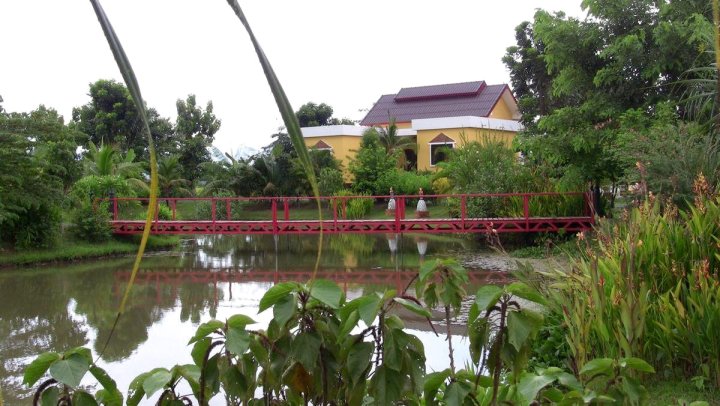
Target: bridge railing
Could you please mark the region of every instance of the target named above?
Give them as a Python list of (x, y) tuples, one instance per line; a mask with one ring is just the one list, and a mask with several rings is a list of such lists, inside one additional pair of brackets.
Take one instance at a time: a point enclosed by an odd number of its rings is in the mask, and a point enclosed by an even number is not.
[[(592, 218), (594, 214), (589, 193), (581, 192), (555, 193), (546, 192), (542, 193), (493, 193), (471, 194), (368, 196), (296, 197), (191, 197), (185, 198), (165, 197), (159, 198), (155, 219), (162, 221), (201, 221), (205, 222), (240, 221), (317, 221), (318, 215), (316, 199), (320, 200), (323, 220), (330, 221), (357, 220), (382, 220), (399, 222), (403, 220), (416, 218), (427, 219), (458, 219), (462, 220), (504, 218), (522, 219), (545, 218)], [(148, 198), (117, 197), (95, 200), (107, 202), (114, 221), (144, 220)]]

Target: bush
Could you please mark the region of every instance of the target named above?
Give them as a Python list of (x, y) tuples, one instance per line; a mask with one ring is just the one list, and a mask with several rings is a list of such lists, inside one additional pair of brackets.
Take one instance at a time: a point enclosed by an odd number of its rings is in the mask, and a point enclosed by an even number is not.
[(384, 147), (382, 147), (377, 134), (371, 132), (364, 135), (359, 149), (354, 160), (349, 165), (350, 171), (353, 175), (354, 179), (353, 188), (354, 192), (372, 195), (384, 195), (390, 192), (385, 184), (381, 184), (380, 179), (385, 175), (395, 170), (397, 163), (397, 157), (392, 155), (388, 155)]
[(99, 198), (106, 198), (113, 194), (116, 196), (131, 197), (136, 196), (128, 185), (127, 181), (116, 175), (111, 175), (101, 176), (91, 175), (86, 176), (79, 180), (73, 185), (72, 194), (82, 205), (94, 199)]
[(384, 195), (388, 194), (391, 186), (397, 195), (417, 195), (422, 187), (425, 194), (433, 194), (432, 179), (432, 175), (428, 173), (424, 174), (420, 173), (411, 172), (395, 168), (397, 169), (384, 173), (378, 180), (378, 188), (385, 191), (378, 194)]
[(172, 220), (172, 209), (166, 205), (162, 204), (161, 203), (158, 207), (158, 211), (157, 215), (160, 220)]
[(109, 240), (112, 234), (112, 231), (109, 222), (111, 219), (111, 215), (108, 209), (108, 203), (102, 203), (96, 206), (86, 202), (73, 212), (73, 224), (70, 230), (73, 235), (79, 239), (91, 242), (100, 242)]
[[(357, 198), (355, 199), (348, 199), (346, 203), (346, 217), (349, 219), (359, 219), (364, 217), (371, 212), (374, 206), (374, 202), (372, 198)], [(350, 191), (346, 190), (342, 190), (334, 195), (339, 197), (348, 196), (367, 196), (365, 195), (357, 195)]]
[[(212, 219), (212, 204), (210, 200), (202, 200), (196, 206), (196, 219), (203, 220), (208, 220)], [(248, 204), (248, 201), (233, 200), (230, 202), (231, 210), (231, 219), (241, 219), (243, 215), (243, 212)], [(227, 220), (226, 205), (226, 200), (216, 200), (216, 220)], [(219, 192), (214, 194), (213, 197), (221, 198), (226, 197), (237, 197), (231, 192), (223, 191), (225, 192)]]
[(16, 208), (12, 217), (7, 217), (0, 225), (0, 238), (13, 244), (17, 248), (21, 249), (30, 248), (46, 248), (55, 244), (60, 231), (61, 215), (58, 207), (47, 203), (43, 203), (38, 205), (30, 205)]
[(320, 171), (318, 182), (319, 191), (322, 196), (332, 196), (343, 188), (343, 176), (341, 171), (333, 168), (322, 168)]

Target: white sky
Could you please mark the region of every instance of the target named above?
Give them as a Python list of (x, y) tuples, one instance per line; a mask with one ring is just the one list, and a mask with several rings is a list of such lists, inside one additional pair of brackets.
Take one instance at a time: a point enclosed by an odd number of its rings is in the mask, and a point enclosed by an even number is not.
[[(509, 75), (501, 61), (507, 47), (515, 44), (514, 29), (520, 22), (531, 19), (537, 7), (583, 18), (579, 0), (445, 0), (369, 0), (359, 1), (337, 0), (240, 0), (242, 5), (295, 110), (308, 101), (331, 104), (337, 118), (361, 119), (381, 94), (394, 93), (404, 87), (482, 80), (491, 84), (509, 82)], [(255, 147), (266, 145), (282, 121), (246, 33), (225, 0), (106, 0), (101, 1), (132, 63), (148, 105), (175, 121), (175, 101), (193, 92), (203, 106), (210, 99), (222, 124), (214, 145), (228, 152), (243, 145)], [(0, 0), (0, 90), (6, 111), (29, 111), (41, 104), (57, 109), (69, 122), (72, 108), (87, 103), (90, 83), (102, 78), (122, 80), (88, 0)]]

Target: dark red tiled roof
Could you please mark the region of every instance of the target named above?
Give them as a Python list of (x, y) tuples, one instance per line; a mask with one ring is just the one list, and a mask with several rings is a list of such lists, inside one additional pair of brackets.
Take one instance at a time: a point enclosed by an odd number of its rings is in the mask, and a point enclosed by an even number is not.
[[(504, 84), (496, 85), (485, 85), (484, 81), (400, 89), (402, 90), (397, 94), (382, 95), (362, 121), (361, 125), (371, 126), (388, 123), (389, 118), (395, 118), (396, 122), (408, 122), (414, 119), (469, 116), (487, 117), (490, 113), (508, 86)], [(473, 94), (473, 88), (477, 90)]]
[(448, 136), (443, 133), (440, 133), (430, 141), (428, 142), (433, 144), (450, 143), (455, 143), (455, 140), (454, 140)]
[(332, 149), (332, 147), (323, 141), (321, 140), (319, 140), (315, 145), (310, 148), (314, 149), (323, 150)]
[(466, 82), (462, 83), (438, 85), (406, 88), (402, 88), (395, 97), (395, 101), (400, 102), (425, 99), (456, 97), (465, 97), (477, 95), (486, 85), (484, 81)]

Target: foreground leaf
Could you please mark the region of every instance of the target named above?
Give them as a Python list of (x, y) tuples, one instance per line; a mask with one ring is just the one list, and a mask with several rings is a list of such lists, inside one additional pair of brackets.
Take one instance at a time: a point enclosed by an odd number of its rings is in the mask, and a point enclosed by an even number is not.
[(283, 282), (275, 285), (270, 288), (263, 296), (260, 301), (258, 313), (261, 313), (274, 305), (283, 298), (291, 292), (298, 288), (298, 284), (294, 282)]
[(310, 294), (312, 297), (334, 309), (339, 308), (343, 293), (339, 286), (333, 282), (328, 280), (320, 279), (313, 282)]
[(79, 354), (72, 354), (65, 359), (60, 360), (52, 364), (49, 369), (51, 376), (59, 382), (71, 387), (74, 388), (78, 387), (82, 379), (88, 370), (90, 365), (86, 358)]
[(41, 354), (26, 367), (23, 378), (23, 383), (29, 386), (33, 386), (45, 373), (51, 365), (51, 364), (60, 359), (60, 355), (54, 352), (46, 352)]

